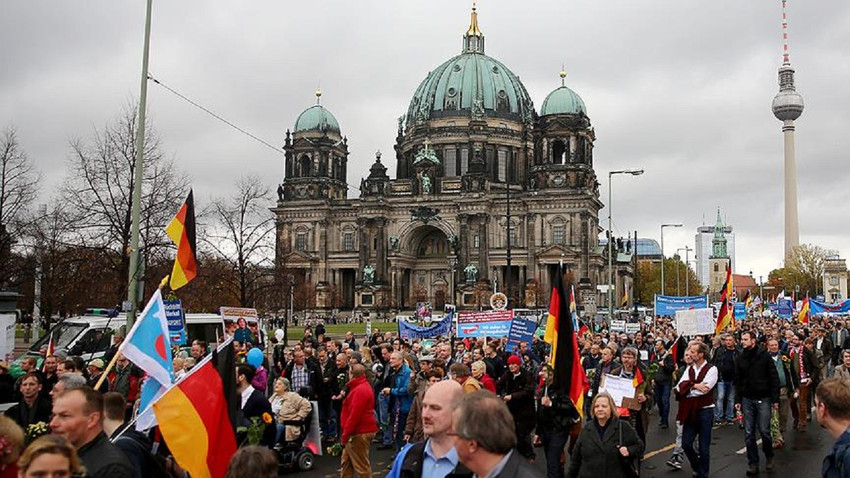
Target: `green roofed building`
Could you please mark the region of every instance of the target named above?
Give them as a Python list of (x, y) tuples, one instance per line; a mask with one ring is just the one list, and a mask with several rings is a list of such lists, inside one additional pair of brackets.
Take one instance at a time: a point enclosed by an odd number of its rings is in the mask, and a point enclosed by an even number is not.
[[(345, 118), (338, 122), (317, 90), (317, 102), (299, 115), (292, 130), (286, 132), (284, 178), (277, 191), (277, 266), (295, 278), (314, 309), (358, 309), (365, 310), (412, 309), (417, 302), (431, 302), (437, 311), (450, 302), (462, 308), (488, 307), (493, 286), (509, 295), (515, 307), (546, 307), (558, 265), (562, 260), (567, 271), (566, 282), (575, 284), (580, 308), (592, 314), (600, 297), (597, 286), (606, 282), (604, 251), (598, 246), (600, 201), (599, 186), (593, 163), (595, 135), (584, 100), (565, 83), (566, 72), (561, 72), (560, 85), (546, 96), (538, 113), (518, 74), (485, 51), (485, 39), (474, 7), (469, 26), (462, 36), (460, 52), (433, 68), (423, 64), (425, 75), (398, 120), (394, 147), (395, 177), (387, 174), (386, 158), (378, 154), (367, 175), (360, 180), (359, 197), (348, 198), (348, 139), (344, 136)], [(616, 274), (618, 290), (631, 286), (632, 266), (623, 265)]]

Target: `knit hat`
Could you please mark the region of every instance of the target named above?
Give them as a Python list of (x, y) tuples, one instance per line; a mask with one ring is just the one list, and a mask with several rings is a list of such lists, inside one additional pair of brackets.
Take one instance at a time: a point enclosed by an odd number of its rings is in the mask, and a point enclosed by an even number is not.
[(516, 355), (512, 355), (508, 357), (507, 362), (508, 365), (514, 364), (517, 365), (521, 365), (522, 361), (520, 357)]

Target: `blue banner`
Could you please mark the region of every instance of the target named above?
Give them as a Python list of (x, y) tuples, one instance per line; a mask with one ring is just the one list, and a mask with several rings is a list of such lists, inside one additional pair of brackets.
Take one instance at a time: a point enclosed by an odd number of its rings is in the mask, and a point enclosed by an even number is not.
[(483, 337), (485, 336), (499, 338), (508, 336), (513, 316), (513, 310), (496, 310), (492, 311), (472, 312), (461, 312), (458, 317), (457, 332), (457, 336), (462, 338), (467, 337)]
[(655, 316), (675, 316), (675, 312), (679, 310), (703, 309), (708, 307), (708, 296), (687, 296), (683, 297), (659, 295), (655, 294)]
[(451, 329), (453, 314), (449, 313), (440, 322), (432, 323), (429, 327), (412, 324), (399, 319), (398, 323), (399, 337), (405, 340), (434, 338), (446, 335), (448, 335)]
[(795, 308), (793, 299), (779, 299), (777, 305), (776, 311), (780, 318), (790, 319), (792, 316)]
[(172, 345), (185, 345), (187, 338), (185, 328), (185, 322), (184, 313), (182, 308), (182, 304), (180, 300), (176, 300), (172, 301), (163, 301), (165, 310), (165, 314), (168, 324), (169, 333)]
[(733, 305), (733, 314), (735, 320), (744, 320), (747, 316), (746, 303), (742, 302), (734, 302)]
[(537, 327), (536, 321), (519, 318), (514, 318), (511, 323), (506, 348), (507, 353), (513, 353), (514, 349), (518, 347), (520, 342), (526, 342), (531, 344), (534, 333)]
[(850, 299), (831, 304), (827, 304), (821, 301), (809, 299), (810, 311), (811, 315), (818, 315), (827, 313), (838, 314), (846, 314), (850, 313)]

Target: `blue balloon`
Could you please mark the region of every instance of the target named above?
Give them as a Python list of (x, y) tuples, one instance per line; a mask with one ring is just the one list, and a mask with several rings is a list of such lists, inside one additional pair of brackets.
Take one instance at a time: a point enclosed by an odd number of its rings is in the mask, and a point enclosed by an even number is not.
[(262, 351), (258, 348), (253, 348), (247, 353), (246, 360), (248, 363), (256, 368), (258, 368), (262, 365), (263, 361), (263, 355)]

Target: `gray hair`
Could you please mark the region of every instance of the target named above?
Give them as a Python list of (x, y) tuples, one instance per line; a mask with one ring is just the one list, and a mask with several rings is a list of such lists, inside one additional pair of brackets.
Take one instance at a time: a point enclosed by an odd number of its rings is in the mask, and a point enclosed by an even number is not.
[(85, 377), (83, 375), (72, 373), (68, 373), (58, 378), (57, 383), (62, 383), (65, 391), (76, 389), (84, 388), (87, 384)]
[(626, 347), (621, 351), (621, 355), (628, 355), (637, 358), (638, 356), (638, 352), (636, 348), (634, 347), (628, 346), (630, 347)]
[(463, 439), (475, 441), (485, 450), (494, 454), (505, 455), (513, 449), (517, 443), (514, 420), (504, 401), (486, 390), (480, 390), (473, 393), (464, 395), (459, 402), (455, 411), (456, 421), (455, 427), (457, 435)]

